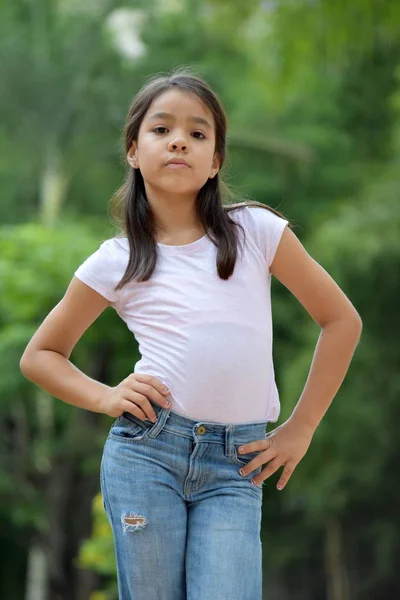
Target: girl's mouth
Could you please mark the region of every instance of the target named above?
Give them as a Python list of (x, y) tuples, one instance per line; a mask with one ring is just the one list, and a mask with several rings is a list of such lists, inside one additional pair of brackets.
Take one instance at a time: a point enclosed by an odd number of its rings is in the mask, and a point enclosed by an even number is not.
[(174, 169), (189, 169), (191, 168), (187, 165), (182, 163), (170, 163), (166, 165), (167, 168)]

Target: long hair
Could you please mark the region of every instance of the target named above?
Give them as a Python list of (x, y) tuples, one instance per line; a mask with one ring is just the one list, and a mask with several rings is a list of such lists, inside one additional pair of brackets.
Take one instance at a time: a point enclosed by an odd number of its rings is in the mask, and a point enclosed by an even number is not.
[[(119, 289), (134, 279), (140, 282), (147, 281), (153, 273), (157, 258), (157, 247), (155, 239), (155, 220), (146, 195), (143, 178), (139, 169), (133, 169), (128, 165), (125, 181), (112, 197), (110, 202), (112, 219), (123, 236), (127, 238), (130, 250), (129, 260), (124, 275), (115, 288)], [(166, 75), (158, 75), (151, 77), (135, 96), (129, 108), (123, 132), (125, 153), (124, 159), (133, 141), (137, 141), (140, 127), (144, 117), (153, 101), (163, 93), (173, 88), (198, 97), (202, 103), (210, 109), (214, 118), (216, 139), (215, 150), (220, 158), (221, 168), (226, 157), (226, 138), (227, 122), (224, 110), (217, 96), (205, 81), (186, 68), (179, 68)], [(226, 280), (232, 275), (237, 257), (237, 227), (244, 229), (230, 218), (229, 213), (245, 206), (255, 206), (264, 208), (283, 218), (282, 214), (265, 204), (252, 200), (233, 203), (234, 195), (222, 181), (219, 173), (213, 178), (209, 178), (197, 194), (195, 206), (197, 217), (207, 235), (217, 247), (216, 269), (220, 278)], [(227, 204), (222, 202), (222, 191), (228, 200)]]

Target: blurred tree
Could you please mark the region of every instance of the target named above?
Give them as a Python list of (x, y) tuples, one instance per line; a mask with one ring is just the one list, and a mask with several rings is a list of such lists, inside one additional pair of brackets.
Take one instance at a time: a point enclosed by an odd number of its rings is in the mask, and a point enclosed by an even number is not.
[(8, 115), (2, 126), (0, 138), (2, 153), (1, 169), (6, 179), (7, 188), (12, 189), (11, 200), (18, 199), (19, 211), (14, 210), (11, 201), (3, 200), (3, 214), (8, 214), (8, 221), (29, 217), (53, 227), (59, 217), (72, 177), (82, 176), (82, 167), (90, 162), (97, 167), (107, 165), (107, 159), (117, 153), (110, 139), (110, 131), (120, 126), (121, 106), (117, 93), (119, 77), (123, 68), (119, 55), (112, 43), (112, 37), (105, 25), (112, 12), (123, 3), (116, 0), (102, 1), (88, 11), (70, 7), (66, 2), (17, 0), (12, 3), (1, 3), (0, 8), (0, 76), (3, 82), (0, 103), (2, 113)]
[[(36, 224), (4, 227), (0, 231), (0, 270), (3, 289), (0, 298), (0, 350), (3, 358), (0, 364), (0, 430), (0, 514), (12, 524), (19, 543), (25, 547), (29, 557), (26, 597), (38, 600), (51, 592), (50, 597), (77, 598), (86, 597), (81, 591), (97, 584), (92, 571), (74, 570), (73, 558), (78, 554), (79, 542), (91, 532), (91, 501), (98, 489), (98, 466), (109, 417), (74, 408), (53, 399), (43, 390), (22, 377), (18, 365), (25, 346), (38, 325), (57, 303), (66, 288), (74, 270), (99, 245), (83, 225), (65, 222), (58, 225), (56, 237), (53, 229)], [(85, 343), (76, 345), (70, 360), (90, 376), (98, 380), (117, 383), (132, 370), (136, 354), (135, 345), (126, 327), (112, 310), (106, 310), (85, 336)]]
[[(97, 496), (92, 539), (90, 517), (92, 496), (97, 492), (98, 459), (107, 424), (101, 416), (73, 409), (49, 398), (21, 377), (17, 365), (28, 339), (59, 299), (78, 264), (96, 248), (97, 240), (104, 235), (104, 201), (119, 184), (122, 173), (115, 133), (121, 129), (129, 101), (148, 74), (168, 70), (177, 65), (190, 64), (206, 77), (222, 98), (230, 118), (228, 176), (238, 190), (278, 208), (301, 227), (297, 233), (314, 257), (330, 272), (353, 301), (364, 321), (364, 333), (349, 374), (325, 420), (317, 430), (311, 449), (284, 494), (275, 493), (273, 477), (264, 489), (265, 595), (285, 600), (396, 598), (399, 594), (395, 561), (398, 554), (399, 524), (395, 507), (398, 490), (393, 478), (398, 460), (396, 434), (398, 385), (397, 303), (399, 162), (398, 127), (399, 3), (392, 1), (358, 0), (345, 7), (342, 2), (205, 0), (167, 0), (85, 3), (18, 0), (0, 5), (1, 109), (6, 118), (0, 130), (1, 221), (15, 223), (31, 218), (43, 225), (2, 228), (0, 232), (0, 276), (5, 293), (0, 295), (0, 351), (1, 435), (0, 511), (21, 546), (31, 547), (29, 574), (38, 557), (43, 581), (50, 574), (52, 597), (84, 600), (100, 583), (93, 573), (116, 580), (110, 554), (111, 539)], [(300, 306), (280, 284), (273, 283), (276, 374), (283, 402), (282, 418), (287, 417), (304, 383), (318, 331)], [(113, 312), (107, 310), (75, 349), (71, 360), (95, 379), (117, 383), (131, 371), (138, 351), (133, 338)], [(81, 554), (82, 579), (72, 563), (82, 538), (87, 538)], [(37, 592), (28, 577), (27, 597)]]

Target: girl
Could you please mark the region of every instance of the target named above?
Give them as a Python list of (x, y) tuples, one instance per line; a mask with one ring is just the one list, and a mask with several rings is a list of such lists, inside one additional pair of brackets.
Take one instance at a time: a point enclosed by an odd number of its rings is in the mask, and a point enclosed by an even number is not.
[[(123, 234), (107, 240), (79, 266), (61, 302), (50, 312), (29, 343), (20, 362), (23, 374), (54, 396), (73, 405), (114, 417), (101, 460), (101, 490), (115, 545), (120, 600), (260, 600), (262, 595), (261, 510), (263, 481), (283, 466), (277, 488), (282, 489), (309, 447), (314, 431), (342, 383), (361, 333), (361, 319), (352, 304), (328, 274), (309, 256), (282, 215), (257, 201), (226, 205), (221, 202), (219, 174), (225, 158), (226, 118), (217, 96), (203, 80), (182, 69), (150, 80), (135, 97), (129, 109), (125, 130), (125, 147), (128, 166), (127, 179), (115, 198), (124, 205)], [(279, 419), (279, 399), (274, 377), (270, 293), (271, 273), (292, 292), (322, 329), (306, 386), (290, 418), (266, 436), (266, 425)], [(90, 379), (69, 362), (70, 353), (85, 331), (109, 304), (114, 308), (138, 340), (141, 359), (130, 374), (114, 388)]]

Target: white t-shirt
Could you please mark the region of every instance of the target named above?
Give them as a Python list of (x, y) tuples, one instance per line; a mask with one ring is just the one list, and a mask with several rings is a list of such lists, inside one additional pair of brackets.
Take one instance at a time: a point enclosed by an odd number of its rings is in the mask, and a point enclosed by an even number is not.
[(151, 374), (166, 384), (171, 392), (172, 410), (197, 421), (234, 424), (277, 420), (280, 412), (279, 396), (275, 381), (272, 353), (271, 275), (269, 269), (285, 227), (288, 222), (265, 208), (244, 206), (229, 213), (231, 219), (242, 225), (247, 236), (242, 254), (243, 237), (240, 228), (238, 251), (234, 272), (228, 280), (221, 280), (216, 269), (217, 248), (207, 235), (187, 245), (174, 246), (157, 243), (157, 263), (152, 275), (147, 282), (132, 281), (116, 292), (112, 289), (121, 279), (128, 263), (129, 247), (127, 238), (115, 237), (104, 241), (97, 250), (84, 261), (75, 272), (75, 276), (109, 300), (138, 342), (141, 358), (135, 365), (133, 372)]

